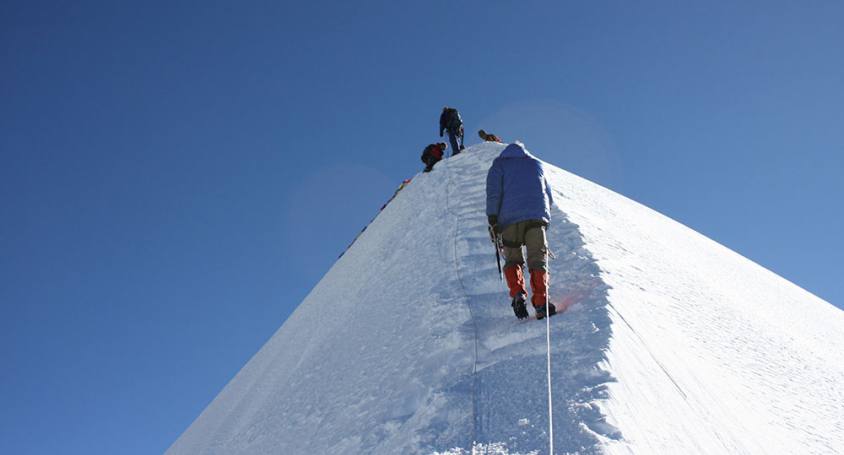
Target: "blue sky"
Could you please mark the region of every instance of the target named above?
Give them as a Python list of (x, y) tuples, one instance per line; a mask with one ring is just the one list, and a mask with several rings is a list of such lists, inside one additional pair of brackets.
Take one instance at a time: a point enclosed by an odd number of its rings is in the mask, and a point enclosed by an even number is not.
[(437, 139), (437, 116), (445, 103), (459, 107), (470, 133), (481, 127), (510, 139), (521, 138), (539, 157), (618, 191), (696, 229), (836, 305), (842, 306), (844, 160), (844, 64), (840, 58), (844, 7), (840, 2), (725, 2), (721, 5), (668, 2), (207, 2), (200, 8), (189, 2), (5, 2), (0, 19), (0, 285), (0, 453), (162, 453), (281, 324), (402, 180), (419, 172), (422, 146)]

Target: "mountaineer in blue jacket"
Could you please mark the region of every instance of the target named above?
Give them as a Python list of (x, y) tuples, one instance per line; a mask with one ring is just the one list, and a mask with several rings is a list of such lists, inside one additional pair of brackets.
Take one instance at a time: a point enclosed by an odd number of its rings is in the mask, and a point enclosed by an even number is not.
[(532, 297), (531, 302), (535, 309), (537, 320), (546, 317), (546, 302), (548, 315), (555, 315), (556, 307), (548, 301), (547, 243), (545, 230), (550, 221), (550, 208), (553, 203), (551, 191), (544, 174), (542, 163), (528, 152), (521, 143), (517, 142), (508, 145), (493, 162), (488, 172), (486, 189), (487, 197), (486, 211), (491, 229), (501, 235), (505, 260), (504, 272), (512, 301), (511, 305), (517, 318), (524, 320), (528, 315), (525, 303), (527, 296), (522, 268), (526, 260), (521, 246), (526, 247)]

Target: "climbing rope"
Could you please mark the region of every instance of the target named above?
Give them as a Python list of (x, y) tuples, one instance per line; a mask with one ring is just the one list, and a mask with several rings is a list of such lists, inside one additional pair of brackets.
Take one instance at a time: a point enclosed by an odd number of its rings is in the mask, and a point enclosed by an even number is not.
[[(548, 409), (549, 439), (549, 454), (554, 455), (554, 450), (553, 445), (554, 441), (553, 434), (553, 418), (552, 389), (551, 366), (551, 353), (550, 330), (550, 321), (549, 304), (550, 300), (549, 293), (546, 285), (546, 300), (545, 304), (546, 322), (546, 365), (547, 375)], [(550, 266), (548, 266), (548, 272), (546, 276), (550, 276)]]

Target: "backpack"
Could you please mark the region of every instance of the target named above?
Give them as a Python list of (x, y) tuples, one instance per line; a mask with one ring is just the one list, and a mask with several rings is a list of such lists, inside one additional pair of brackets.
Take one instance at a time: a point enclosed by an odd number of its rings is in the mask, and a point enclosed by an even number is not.
[(426, 146), (422, 153), (421, 160), (427, 164), (426, 157), (430, 156), (437, 159), (437, 160), (441, 160), (445, 151), (436, 144), (431, 144)]
[(456, 131), (461, 127), (463, 122), (457, 109), (453, 108), (450, 108), (446, 110), (447, 125), (448, 129)]

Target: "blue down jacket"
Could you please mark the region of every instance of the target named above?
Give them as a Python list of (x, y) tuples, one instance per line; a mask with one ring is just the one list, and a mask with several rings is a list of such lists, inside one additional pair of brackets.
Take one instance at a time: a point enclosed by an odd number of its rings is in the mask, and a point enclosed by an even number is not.
[(514, 143), (507, 146), (493, 162), (488, 172), (486, 189), (487, 195), (486, 215), (497, 215), (499, 229), (503, 229), (510, 225), (521, 221), (532, 220), (540, 220), (546, 223), (550, 222), (550, 208), (553, 203), (551, 191), (544, 174), (541, 162), (534, 157), (519, 143)]

